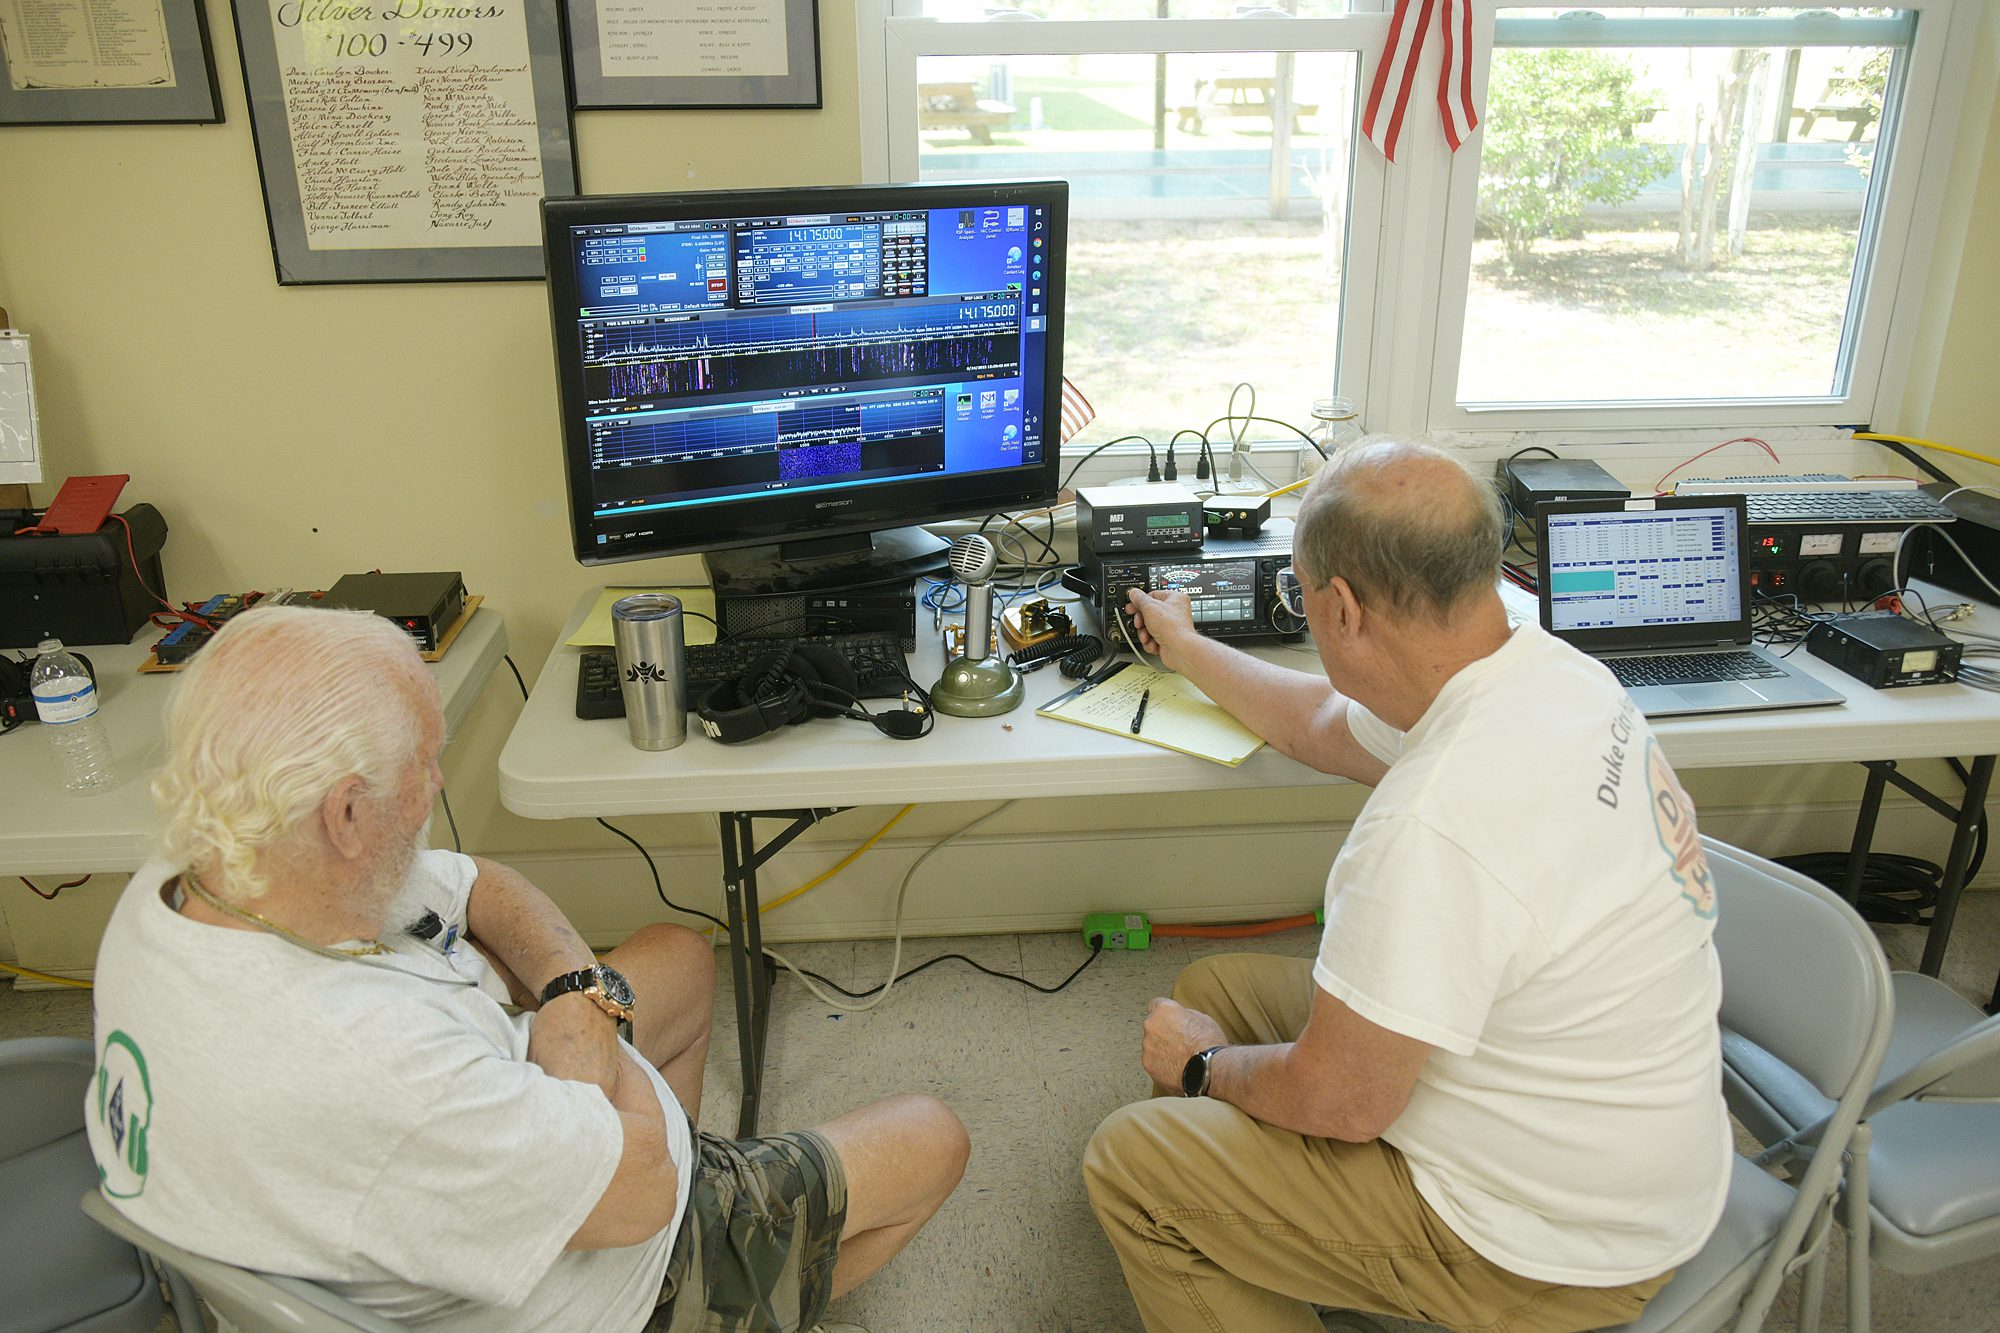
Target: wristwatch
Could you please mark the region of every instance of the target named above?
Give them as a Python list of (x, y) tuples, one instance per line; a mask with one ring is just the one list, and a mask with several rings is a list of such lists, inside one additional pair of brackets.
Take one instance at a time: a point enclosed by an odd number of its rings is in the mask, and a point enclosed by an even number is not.
[(1206, 1095), (1209, 1089), (1212, 1056), (1226, 1046), (1218, 1045), (1201, 1051), (1190, 1057), (1183, 1069), (1181, 1077), (1181, 1090), (1184, 1097), (1201, 1097)]
[(544, 987), (540, 999), (545, 1004), (562, 995), (580, 991), (616, 1022), (620, 1036), (630, 1039), (632, 1021), (635, 1009), (635, 996), (626, 978), (613, 967), (601, 963), (557, 976)]

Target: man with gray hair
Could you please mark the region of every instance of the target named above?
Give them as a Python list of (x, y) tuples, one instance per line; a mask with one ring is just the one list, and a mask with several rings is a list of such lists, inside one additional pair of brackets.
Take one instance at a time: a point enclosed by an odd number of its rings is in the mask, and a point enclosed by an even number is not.
[(1503, 529), (1493, 490), (1433, 448), (1381, 440), (1342, 451), (1316, 478), (1299, 510), (1289, 600), (1311, 627), (1325, 676), (1275, 667), (1200, 635), (1181, 594), (1127, 594), (1144, 644), (1273, 745), (1301, 763), (1375, 787), (1332, 865), (1318, 957), (1213, 956), (1188, 967), (1146, 1018), (1141, 1063), (1165, 1096), (1114, 1111), (1094, 1135), (1083, 1164), (1090, 1196), (1149, 1330), (1316, 1331), (1313, 1305), (1373, 1311), (1460, 1328), (1567, 1330), (1626, 1324), (1705, 1241), (1725, 1203), (1732, 1138), (1720, 1093), (1718, 967), (1710, 941), (1716, 905), (1687, 800), (1638, 711), (1604, 668), (1530, 624), (1511, 626), (1495, 588)]
[(100, 1067), (85, 1110), (104, 1191), (123, 1213), (171, 1242), (231, 1264), (308, 1278), (412, 1327), (473, 1330), (796, 1330), (816, 1324), (829, 1302), (880, 1268), (916, 1234), (958, 1183), (969, 1149), (962, 1124), (930, 1097), (889, 1097), (809, 1130), (738, 1142), (696, 1132), (714, 986), (710, 943), (678, 925), (649, 925), (599, 961), (553, 903), (519, 874), (488, 859), (422, 849), (445, 735), (437, 688), (399, 627), (366, 613), (275, 607), (241, 614), (216, 635), (177, 685), (168, 713), (168, 760), (154, 787), (168, 819), (163, 853), (133, 876), (104, 935), (96, 970), (95, 1018)]

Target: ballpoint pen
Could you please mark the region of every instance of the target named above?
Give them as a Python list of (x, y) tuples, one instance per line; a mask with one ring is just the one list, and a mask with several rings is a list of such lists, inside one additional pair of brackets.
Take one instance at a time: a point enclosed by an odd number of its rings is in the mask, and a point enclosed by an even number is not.
[(1124, 661), (1118, 661), (1107, 665), (1089, 677), (1072, 694), (1079, 695), (1094, 688), (1130, 664)]
[(1150, 688), (1143, 690), (1135, 713), (1130, 726), (1131, 734), (1136, 735), (1140, 734), (1150, 695)]

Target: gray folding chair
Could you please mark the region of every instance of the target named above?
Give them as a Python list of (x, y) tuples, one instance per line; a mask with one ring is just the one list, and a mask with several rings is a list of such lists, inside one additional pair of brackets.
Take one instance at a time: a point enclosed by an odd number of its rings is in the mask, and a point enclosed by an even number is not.
[[(1823, 885), (1753, 855), (1707, 838), (1702, 839), (1720, 907), (1714, 937), (1723, 979), (1721, 1034), (1746, 1033), (1802, 1071), (1831, 1107), (1820, 1141), (1826, 1146), (1791, 1183), (1769, 1174), (1758, 1161), (1735, 1157), (1724, 1212), (1709, 1241), (1620, 1333), (1706, 1333), (1730, 1327), (1741, 1333), (1760, 1328), (1785, 1278), (1825, 1254), (1841, 1156), (1884, 1059), (1893, 1015), (1889, 971), (1879, 946), (1860, 915)], [(1346, 1311), (1328, 1317), (1327, 1328), (1379, 1333), (1381, 1325)], [(1799, 1328), (1808, 1333), (1817, 1325), (1817, 1304), (1802, 1312)], [(1606, 1188), (1615, 1188), (1616, 1173), (1606, 1164)]]
[(1884, 1059), (1894, 1014), (1887, 963), (1866, 923), (1839, 897), (1809, 878), (1706, 837), (1703, 841), (1719, 904), (1715, 941), (1723, 978), (1721, 1021), (1725, 1034), (1743, 1034), (1780, 1058), (1818, 1091), (1828, 1108), (1818, 1141), (1821, 1148), (1789, 1184), (1764, 1172), (1761, 1161), (1735, 1159), (1725, 1213), (1708, 1242), (1649, 1303), (1640, 1319), (1624, 1327), (1631, 1333), (1688, 1333), (1732, 1327), (1738, 1331), (1759, 1329), (1785, 1278), (1802, 1267), (1811, 1267), (1798, 1328), (1809, 1333), (1818, 1323), (1818, 1290), (1814, 1280), (1827, 1246), (1842, 1157)]
[(399, 1326), (311, 1282), (297, 1278), (254, 1271), (206, 1258), (176, 1246), (127, 1218), (94, 1189), (83, 1196), (82, 1210), (102, 1227), (157, 1258), (191, 1282), (216, 1315), (243, 1333), (398, 1333)]
[[(1896, 1014), (1888, 1055), (1851, 1142), (1841, 1217), (1848, 1230), (1848, 1329), (1862, 1333), (1870, 1326), (1870, 1258), (1894, 1272), (1916, 1276), (2000, 1253), (2000, 1016), (1991, 1017), (1932, 977), (1899, 971), (1893, 978)], [(1750, 1032), (1725, 1033), (1725, 1090), (1734, 1111), (1775, 1162), (1815, 1150), (1831, 1106), (1785, 1059)]]
[[(27, 1038), (0, 1041), (0, 1198), (7, 1202), (0, 1210), (0, 1333), (46, 1333), (49, 1329), (85, 1333), (151, 1333), (167, 1311), (159, 1278), (148, 1258), (91, 1223), (75, 1206), (78, 1193), (97, 1184), (98, 1174), (86, 1137), (83, 1106), (97, 1061), (90, 1042), (71, 1038)], [(201, 1328), (192, 1293), (174, 1285), (174, 1312), (184, 1331)]]

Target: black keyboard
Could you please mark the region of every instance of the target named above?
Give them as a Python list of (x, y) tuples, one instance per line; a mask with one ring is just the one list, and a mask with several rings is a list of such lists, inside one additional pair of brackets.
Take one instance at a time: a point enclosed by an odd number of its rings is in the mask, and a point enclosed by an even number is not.
[(1861, 522), (1882, 523), (1955, 522), (1955, 514), (1923, 490), (1839, 491), (1746, 493), (1745, 498), (1748, 521), (1753, 524), (1786, 524)]
[(1711, 683), (1784, 676), (1784, 672), (1759, 655), (1744, 651), (1721, 651), (1603, 659), (1621, 685), (1629, 689), (1642, 686)]
[[(892, 631), (864, 632), (802, 636), (780, 639), (741, 638), (710, 644), (689, 645), (684, 649), (688, 707), (693, 708), (713, 685), (740, 676), (760, 661), (787, 647), (809, 643), (828, 647), (841, 654), (855, 671), (859, 698), (898, 698), (907, 688), (902, 674), (906, 668), (900, 636)], [(578, 719), (618, 718), (625, 715), (614, 655), (610, 649), (592, 649), (580, 655), (575, 710)]]

